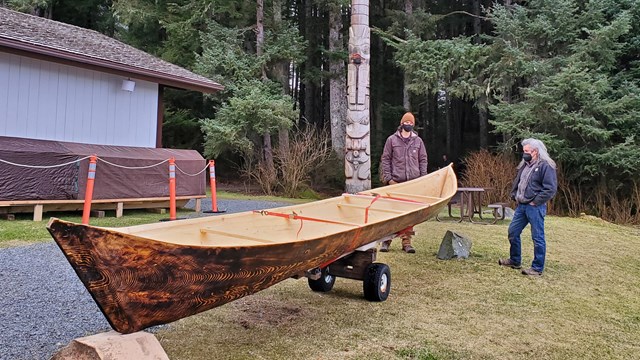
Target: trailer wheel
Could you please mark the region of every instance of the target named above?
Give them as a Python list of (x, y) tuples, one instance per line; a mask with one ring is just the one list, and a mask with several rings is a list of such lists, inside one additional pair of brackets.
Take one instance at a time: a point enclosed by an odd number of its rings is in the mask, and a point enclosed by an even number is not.
[(363, 289), (365, 298), (370, 301), (385, 301), (389, 295), (391, 284), (390, 268), (386, 264), (380, 263), (371, 263), (366, 269), (363, 284)]
[(316, 280), (308, 279), (308, 283), (310, 288), (314, 291), (319, 292), (326, 292), (330, 291), (333, 287), (336, 279), (337, 278), (329, 273), (329, 267), (324, 267), (326, 268), (321, 269), (321, 274), (320, 278)]

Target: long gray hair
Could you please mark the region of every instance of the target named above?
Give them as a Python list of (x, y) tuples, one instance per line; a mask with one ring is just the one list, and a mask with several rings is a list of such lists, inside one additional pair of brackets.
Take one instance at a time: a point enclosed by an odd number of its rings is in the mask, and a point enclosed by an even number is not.
[[(537, 150), (539, 159), (548, 163), (552, 168), (556, 169), (556, 164), (554, 160), (552, 160), (547, 151), (546, 147), (543, 142), (537, 139), (529, 138), (521, 142), (522, 146), (528, 145), (533, 149)], [(521, 168), (525, 164), (525, 160), (521, 160), (521, 161), (517, 168)]]

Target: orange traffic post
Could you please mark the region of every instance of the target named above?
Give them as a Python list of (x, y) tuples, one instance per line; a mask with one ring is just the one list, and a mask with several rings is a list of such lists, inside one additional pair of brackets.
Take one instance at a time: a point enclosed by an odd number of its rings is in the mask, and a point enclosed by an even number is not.
[(89, 220), (94, 186), (96, 172), (97, 162), (97, 156), (95, 155), (90, 156), (86, 187), (85, 192), (84, 205), (83, 209), (82, 224), (87, 225), (89, 224)]
[(227, 210), (219, 210), (217, 205), (216, 184), (215, 165), (215, 161), (210, 159), (209, 163), (210, 177), (211, 196), (212, 206), (212, 210), (210, 211), (204, 211), (204, 213), (223, 213)]
[(212, 209), (215, 213), (216, 212), (218, 211), (217, 204), (216, 187), (215, 170), (215, 162), (214, 160), (210, 160), (209, 164), (210, 170), (210, 180), (212, 203)]
[(176, 173), (175, 158), (169, 158), (169, 181), (170, 203), (170, 216), (169, 220), (176, 220)]

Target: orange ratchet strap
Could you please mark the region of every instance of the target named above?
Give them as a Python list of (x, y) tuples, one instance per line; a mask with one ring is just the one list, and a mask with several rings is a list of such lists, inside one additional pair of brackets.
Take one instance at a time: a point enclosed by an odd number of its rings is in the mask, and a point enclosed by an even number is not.
[(263, 210), (254, 210), (254, 213), (258, 213), (264, 215), (280, 217), (293, 220), (300, 220), (300, 227), (296, 235), (297, 238), (302, 228), (303, 224), (303, 220), (313, 221), (317, 222), (335, 224), (352, 226), (356, 226), (356, 225), (348, 223), (337, 221), (316, 218), (301, 216), (294, 213), (290, 214), (274, 212)]
[(423, 204), (427, 204), (427, 203), (411, 199), (402, 198), (389, 196), (384, 196), (376, 194), (374, 194), (375, 196), (380, 197), (386, 199), (394, 200), (399, 201), (412, 203)]
[(364, 222), (365, 224), (368, 223), (368, 219), (369, 211), (370, 208), (373, 204), (375, 202), (382, 197), (380, 195), (376, 195), (372, 200), (369, 205), (365, 209), (365, 215)]

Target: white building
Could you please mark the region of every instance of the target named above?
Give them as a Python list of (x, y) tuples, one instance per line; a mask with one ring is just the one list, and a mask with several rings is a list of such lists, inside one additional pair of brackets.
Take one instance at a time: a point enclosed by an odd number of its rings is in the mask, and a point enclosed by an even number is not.
[(165, 86), (211, 93), (223, 89), (221, 85), (178, 66), (169, 63), (95, 31), (13, 11), (0, 7), (0, 136), (4, 136), (108, 145), (160, 147), (163, 115), (162, 92)]
[[(191, 198), (205, 197), (205, 178), (184, 175), (197, 172), (207, 164), (200, 154), (193, 150), (161, 149), (163, 114), (162, 92), (167, 87), (211, 93), (223, 89), (220, 84), (153, 56), (95, 31), (13, 11), (0, 7), (0, 216), (21, 212), (33, 212), (36, 220), (41, 219), (43, 210), (82, 210), (88, 165), (87, 155), (92, 155), (133, 166), (144, 166), (174, 158), (185, 174), (176, 174), (177, 194), (184, 203)], [(166, 165), (135, 172), (111, 166), (98, 163), (93, 194), (94, 208), (115, 209), (118, 217), (127, 208), (161, 206), (168, 200), (168, 173)], [(56, 166), (74, 160), (79, 162), (61, 168)], [(43, 169), (37, 165), (57, 165), (53, 168)]]

